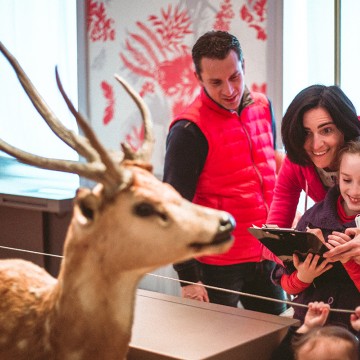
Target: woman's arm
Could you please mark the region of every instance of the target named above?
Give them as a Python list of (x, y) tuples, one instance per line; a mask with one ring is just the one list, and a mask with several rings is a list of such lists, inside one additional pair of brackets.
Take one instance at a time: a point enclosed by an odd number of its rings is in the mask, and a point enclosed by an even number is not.
[(302, 187), (299, 181), (296, 173), (300, 167), (291, 163), (289, 159), (286, 157), (283, 162), (277, 178), (272, 202), (267, 220), (267, 224), (274, 224), (280, 227), (285, 227), (290, 228), (295, 217), (297, 207)]
[(354, 261), (352, 260), (349, 261), (343, 264), (344, 267), (350, 277), (354, 283), (357, 289), (360, 291), (360, 265)]

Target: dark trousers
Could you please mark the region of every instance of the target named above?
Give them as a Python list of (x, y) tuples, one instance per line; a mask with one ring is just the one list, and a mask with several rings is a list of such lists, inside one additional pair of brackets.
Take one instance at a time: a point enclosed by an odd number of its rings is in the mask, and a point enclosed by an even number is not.
[[(200, 263), (201, 279), (204, 284), (207, 285), (263, 296), (275, 299), (286, 300), (286, 295), (282, 288), (272, 283), (270, 277), (271, 272), (276, 264), (271, 261), (266, 260), (258, 263), (254, 262), (223, 266), (217, 266)], [(207, 289), (210, 302), (235, 307), (237, 307), (239, 300), (245, 309), (268, 313), (278, 315), (287, 309), (286, 304), (235, 294), (225, 292), (211, 289)]]

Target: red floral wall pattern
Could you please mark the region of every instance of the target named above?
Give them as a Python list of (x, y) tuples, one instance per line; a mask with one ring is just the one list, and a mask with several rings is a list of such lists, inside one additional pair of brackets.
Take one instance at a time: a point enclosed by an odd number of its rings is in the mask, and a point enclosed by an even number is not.
[(108, 17), (106, 13), (106, 9), (104, 3), (97, 1), (88, 0), (87, 3), (88, 14), (87, 19), (87, 25), (89, 36), (90, 41), (101, 41), (114, 40), (115, 38), (114, 20)]
[(148, 105), (153, 116), (156, 141), (154, 164), (156, 173), (161, 175), (168, 125), (174, 115), (181, 111), (198, 93), (198, 85), (193, 73), (191, 49), (198, 36), (211, 29), (229, 31), (238, 37), (243, 48), (246, 62), (246, 85), (252, 90), (266, 93), (267, 84), (266, 69), (266, 0), (207, 0), (190, 2), (182, 0), (156, 1), (138, 0), (131, 2), (123, 0), (87, 0), (87, 26), (89, 46), (89, 97), (91, 121), (96, 130), (109, 147), (115, 148), (125, 140), (135, 149), (141, 144), (143, 137), (143, 128), (139, 117), (129, 98), (116, 83), (113, 77), (115, 72), (124, 77), (139, 93)]
[(144, 95), (148, 92), (154, 92), (155, 86), (159, 86), (164, 94), (172, 102), (172, 112), (176, 113), (182, 109), (192, 99), (197, 86), (194, 80), (192, 69), (191, 49), (184, 42), (185, 38), (188, 34), (192, 34), (190, 18), (186, 10), (180, 11), (178, 6), (173, 7), (170, 4), (167, 9), (160, 9), (160, 14), (149, 14), (147, 23), (136, 21), (137, 33), (130, 33), (128, 38), (125, 42), (125, 50), (120, 53), (120, 57), (126, 67), (135, 74), (143, 77), (145, 80), (140, 91)]
[(240, 15), (241, 19), (248, 23), (249, 28), (253, 28), (257, 34), (257, 39), (265, 41), (267, 37), (266, 32), (264, 25), (266, 18), (266, 0), (252, 1), (254, 0), (249, 0), (240, 8)]
[(107, 104), (104, 110), (103, 123), (105, 125), (107, 125), (114, 117), (114, 104), (115, 106), (114, 90), (112, 85), (105, 81), (102, 81), (100, 85), (103, 91), (103, 95), (106, 100), (107, 100)]
[(216, 20), (214, 26), (213, 25), (214, 30), (230, 31), (231, 20), (234, 18), (235, 14), (232, 7), (232, 3), (231, 0), (225, 0), (220, 4), (220, 8), (218, 12), (216, 13), (215, 18)]

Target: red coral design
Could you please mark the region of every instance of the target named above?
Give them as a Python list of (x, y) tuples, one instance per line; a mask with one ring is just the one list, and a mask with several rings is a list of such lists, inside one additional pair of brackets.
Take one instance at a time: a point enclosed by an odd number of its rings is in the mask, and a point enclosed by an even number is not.
[(231, 0), (224, 0), (221, 6), (221, 7), (220, 11), (216, 14), (216, 21), (214, 25), (214, 29), (216, 30), (229, 31), (230, 29), (230, 20), (234, 18), (234, 13), (232, 9), (232, 7)]
[(243, 5), (240, 10), (240, 18), (249, 24), (249, 27), (255, 29), (257, 32), (257, 39), (265, 41), (267, 37), (266, 31), (264, 26), (262, 26), (266, 19), (266, 8), (267, 0), (258, 0), (254, 2), (253, 0), (247, 0), (247, 4)]
[(253, 17), (251, 13), (245, 4), (244, 4), (240, 10), (240, 15), (241, 19), (245, 21), (246, 22), (251, 23), (253, 21)]
[(253, 83), (251, 86), (251, 91), (255, 92), (259, 92), (265, 94), (267, 93), (267, 84), (265, 83), (258, 85), (260, 84)]
[(113, 40), (115, 39), (115, 31), (113, 27), (114, 21), (112, 18), (107, 18), (106, 13), (105, 7), (103, 3), (91, 0), (87, 0), (88, 9), (87, 24), (87, 29), (89, 36), (90, 40), (94, 42), (102, 40), (102, 41)]
[(139, 127), (132, 126), (132, 133), (130, 133), (125, 136), (126, 142), (132, 149), (133, 151), (137, 151), (141, 146), (143, 142), (144, 138), (144, 126), (142, 125)]
[[(170, 4), (166, 10), (161, 9), (161, 16), (151, 15), (148, 18), (150, 25), (140, 22), (135, 22), (139, 30), (137, 33), (130, 33), (129, 38), (125, 42), (125, 51), (119, 54), (125, 66), (135, 74), (147, 78), (146, 87), (143, 84), (142, 93), (150, 92), (154, 92), (155, 85), (159, 86), (166, 96), (171, 96), (173, 104), (181, 102), (189, 102), (197, 88), (197, 85), (193, 75), (191, 54), (188, 46), (184, 45), (184, 39), (187, 35), (193, 33), (190, 29), (190, 18), (186, 10), (180, 11), (178, 6), (173, 8)], [(152, 89), (150, 84), (153, 84)]]
[(105, 107), (103, 119), (103, 124), (106, 125), (114, 118), (114, 109), (115, 101), (113, 87), (105, 81), (101, 81), (101, 89), (102, 87), (104, 97), (108, 100), (107, 106)]
[(181, 52), (183, 49), (182, 41), (185, 35), (193, 33), (189, 30), (190, 24), (190, 18), (186, 11), (179, 12), (179, 6), (176, 6), (172, 15), (172, 7), (170, 4), (167, 11), (161, 9), (162, 18), (155, 15), (150, 15), (148, 19), (152, 24), (155, 29), (155, 32), (160, 35), (161, 40), (161, 44), (169, 51)]
[(145, 82), (142, 87), (142, 88), (139, 93), (141, 97), (146, 97), (144, 96), (148, 93), (154, 93), (155, 91), (154, 84), (150, 82)]

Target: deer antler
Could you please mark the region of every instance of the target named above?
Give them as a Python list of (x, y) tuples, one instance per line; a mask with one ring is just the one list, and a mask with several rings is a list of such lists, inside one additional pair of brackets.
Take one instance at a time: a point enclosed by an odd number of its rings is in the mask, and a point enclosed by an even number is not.
[[(63, 89), (56, 68), (56, 78), (59, 89), (69, 109), (74, 116), (85, 137), (76, 134), (72, 131), (63, 126), (63, 125), (54, 114), (40, 95), (17, 61), (0, 41), (0, 50), (4, 55), (12, 66), (18, 77), (22, 86), (37, 110), (55, 134), (64, 142), (87, 160), (85, 163), (68, 160), (52, 159), (28, 153), (12, 146), (4, 141), (0, 139), (0, 149), (13, 156), (23, 162), (31, 165), (46, 169), (74, 173), (103, 184), (106, 196), (111, 197), (114, 192), (129, 186), (132, 178), (131, 173), (115, 161), (101, 144), (95, 134), (82, 115), (76, 111), (73, 105)], [(128, 146), (124, 146), (128, 154), (125, 154), (125, 158), (147, 160), (150, 156), (152, 142), (151, 127), (151, 119), (149, 111), (146, 105), (141, 98), (137, 95), (125, 81), (116, 75), (117, 80), (123, 85), (125, 89), (135, 101), (141, 112), (145, 128), (145, 140), (143, 146), (137, 153), (132, 153)]]
[(120, 75), (114, 74), (115, 78), (125, 89), (132, 98), (137, 105), (141, 112), (144, 124), (144, 140), (142, 145), (140, 149), (135, 152), (132, 150), (128, 144), (124, 143), (121, 144), (126, 159), (133, 160), (141, 160), (145, 162), (149, 162), (152, 152), (154, 141), (152, 134), (152, 125), (151, 116), (147, 106), (143, 106), (145, 105), (142, 99), (130, 86), (126, 81), (119, 76)]

